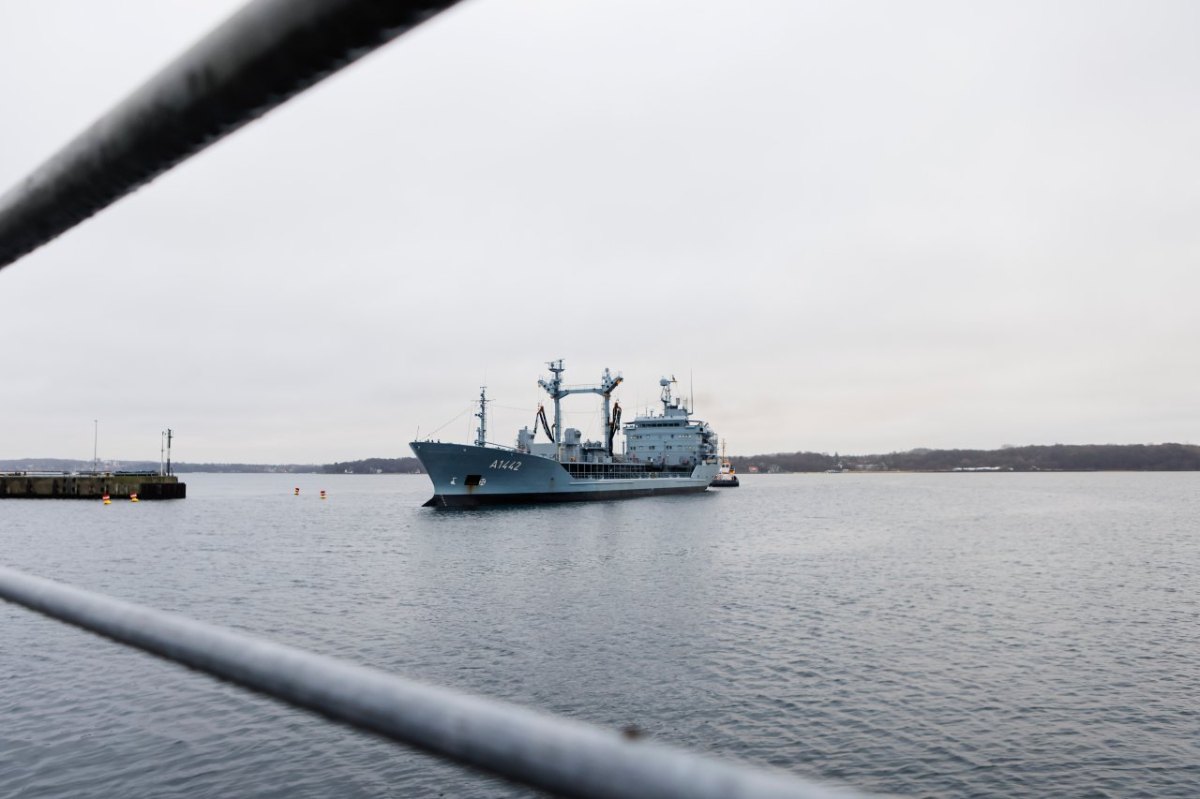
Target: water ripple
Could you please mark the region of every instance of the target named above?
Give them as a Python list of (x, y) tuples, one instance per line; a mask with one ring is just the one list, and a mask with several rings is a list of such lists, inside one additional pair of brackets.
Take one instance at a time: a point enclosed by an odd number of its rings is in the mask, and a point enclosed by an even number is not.
[[(737, 491), (596, 505), (502, 509), (480, 513), (437, 513), (419, 508), (428, 488), (421, 477), (190, 476), (188, 501), (120, 504), (0, 502), (0, 544), (14, 567), (357, 662), (611, 726), (634, 724), (656, 739), (872, 790), (919, 796), (1193, 796), (1200, 781), (1200, 604), (1193, 588), (1200, 566), (1195, 475), (995, 475), (751, 476)], [(309, 716), (4, 604), (0, 664), (0, 796), (509, 796), (533, 795)]]

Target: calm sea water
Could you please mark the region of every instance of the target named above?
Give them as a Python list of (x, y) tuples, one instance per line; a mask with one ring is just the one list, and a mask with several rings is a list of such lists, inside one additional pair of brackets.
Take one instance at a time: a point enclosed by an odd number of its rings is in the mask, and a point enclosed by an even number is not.
[[(1040, 474), (744, 476), (742, 487), (699, 496), (443, 513), (418, 507), (430, 492), (423, 476), (185, 475), (190, 498), (177, 502), (114, 502), (0, 501), (0, 559), (9, 566), (335, 656), (608, 726), (636, 725), (658, 740), (868, 790), (916, 796), (1198, 796), (1200, 787), (1200, 474)], [(528, 793), (355, 733), (6, 604), (0, 604), (0, 796), (255, 796), (259, 797), (524, 796)]]

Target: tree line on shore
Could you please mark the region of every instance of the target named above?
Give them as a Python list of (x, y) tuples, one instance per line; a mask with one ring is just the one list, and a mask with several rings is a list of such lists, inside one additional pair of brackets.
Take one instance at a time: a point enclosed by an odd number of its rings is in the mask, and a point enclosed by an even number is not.
[[(1062, 445), (1006, 447), (997, 450), (955, 449), (946, 450), (920, 449), (877, 455), (845, 455), (809, 452), (799, 452), (730, 457), (731, 464), (739, 472), (779, 473), (845, 471), (1200, 471), (1200, 445), (1165, 443), (1142, 445)], [(373, 458), (320, 465), (312, 464), (174, 463), (173, 472), (376, 474), (414, 474), (424, 472), (415, 457), (395, 458)], [(91, 469), (92, 462), (64, 459), (0, 460), (0, 471), (29, 470), (77, 471)], [(135, 461), (116, 464), (101, 462), (101, 468), (158, 470), (159, 463)]]
[[(996, 450), (956, 449), (945, 450), (919, 449), (882, 455), (866, 455), (856, 456), (808, 452), (800, 452), (731, 457), (730, 461), (738, 472), (823, 472), (833, 470), (856, 471), (954, 471), (958, 470), (1047, 471), (1200, 471), (1200, 445), (1167, 443), (1143, 445), (1056, 445), (1008, 447)], [(326, 473), (379, 474), (423, 472), (418, 461), (412, 457), (398, 458), (374, 458), (325, 465), (319, 470)]]
[[(96, 469), (102, 472), (136, 471), (145, 472), (156, 472), (164, 466), (158, 461), (101, 459), (97, 464), (90, 460), (49, 458), (0, 459), (0, 471), (90, 472)], [(176, 474), (189, 473), (312, 473), (321, 471), (323, 467), (313, 464), (274, 464), (228, 463), (193, 463), (176, 461), (171, 464), (171, 471)]]
[(362, 460), (346, 462), (340, 462), (324, 465), (319, 471), (328, 474), (390, 474), (401, 473), (405, 474), (424, 473), (419, 462), (415, 457), (403, 457), (399, 458), (370, 458)]
[(1051, 445), (1008, 447), (996, 450), (954, 449), (949, 450), (919, 449), (887, 454), (856, 456), (806, 452), (730, 457), (731, 464), (739, 472), (821, 472), (833, 470), (856, 471), (971, 471), (990, 470), (1017, 471), (1200, 471), (1200, 446), (1174, 443), (1143, 445)]

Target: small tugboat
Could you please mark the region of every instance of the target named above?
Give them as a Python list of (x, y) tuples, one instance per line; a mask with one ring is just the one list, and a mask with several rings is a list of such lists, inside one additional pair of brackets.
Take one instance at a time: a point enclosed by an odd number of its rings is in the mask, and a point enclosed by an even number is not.
[(740, 484), (739, 479), (725, 453), (725, 445), (722, 440), (722, 447), (719, 472), (710, 483), (710, 487), (738, 487)]

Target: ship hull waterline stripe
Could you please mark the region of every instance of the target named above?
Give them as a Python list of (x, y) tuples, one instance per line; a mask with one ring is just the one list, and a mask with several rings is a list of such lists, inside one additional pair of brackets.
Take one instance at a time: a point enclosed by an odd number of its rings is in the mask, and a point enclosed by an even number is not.
[(567, 491), (494, 494), (479, 493), (475, 494), (436, 494), (425, 503), (424, 507), (443, 507), (452, 508), (526, 504), (542, 504), (629, 499), (672, 494), (704, 493), (708, 485), (682, 487), (658, 487), (652, 488), (603, 491), (604, 490), (573, 492)]

